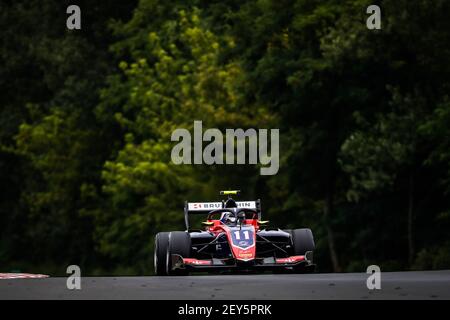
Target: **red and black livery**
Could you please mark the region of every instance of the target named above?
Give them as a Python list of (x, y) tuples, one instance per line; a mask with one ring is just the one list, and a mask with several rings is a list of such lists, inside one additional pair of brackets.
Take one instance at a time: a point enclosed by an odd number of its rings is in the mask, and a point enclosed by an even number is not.
[[(268, 227), (268, 221), (261, 221), (261, 200), (236, 202), (230, 195), (239, 194), (239, 191), (221, 191), (221, 195), (228, 195), (228, 199), (220, 202), (185, 203), (184, 211), (186, 227), (186, 231), (161, 232), (156, 235), (154, 257), (155, 273), (160, 276), (169, 275), (186, 275), (190, 272), (200, 271), (204, 272), (263, 271), (306, 273), (314, 271), (313, 252), (315, 247), (313, 235), (310, 229), (305, 228), (301, 229), (285, 230)], [(205, 226), (204, 230), (191, 230), (189, 226), (189, 214), (206, 214), (206, 220), (201, 224)]]

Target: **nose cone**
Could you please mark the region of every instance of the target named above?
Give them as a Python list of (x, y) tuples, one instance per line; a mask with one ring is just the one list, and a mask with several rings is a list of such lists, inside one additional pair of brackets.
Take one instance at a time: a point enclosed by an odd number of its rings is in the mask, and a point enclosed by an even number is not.
[(255, 241), (256, 235), (255, 230), (253, 226), (242, 226), (242, 228), (238, 227), (232, 227), (228, 228), (227, 234), (230, 245), (233, 255), (237, 260), (242, 261), (249, 261), (255, 259), (256, 251)]
[(237, 247), (233, 247), (233, 254), (237, 261), (238, 260), (243, 261), (247, 261), (254, 260), (256, 251), (254, 245), (253, 247), (249, 249), (243, 250)]

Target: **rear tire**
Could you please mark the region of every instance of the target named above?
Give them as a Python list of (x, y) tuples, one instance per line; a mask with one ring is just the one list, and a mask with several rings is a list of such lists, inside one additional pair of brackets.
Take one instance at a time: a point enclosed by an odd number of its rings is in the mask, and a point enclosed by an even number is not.
[(171, 258), (171, 254), (177, 254), (184, 258), (190, 257), (191, 253), (191, 239), (189, 233), (181, 231), (175, 231), (170, 233), (169, 237), (168, 246), (166, 265), (167, 267), (166, 271), (168, 275), (187, 275), (190, 273), (186, 270), (180, 269), (172, 271)]
[(297, 255), (304, 255), (308, 251), (314, 251), (315, 247), (315, 244), (313, 235), (311, 230), (307, 228), (303, 229), (295, 229), (291, 231), (292, 236), (293, 250), (294, 254)]
[(154, 255), (154, 271), (157, 276), (167, 276), (166, 266), (167, 254), (169, 238), (169, 232), (160, 232), (155, 236)]

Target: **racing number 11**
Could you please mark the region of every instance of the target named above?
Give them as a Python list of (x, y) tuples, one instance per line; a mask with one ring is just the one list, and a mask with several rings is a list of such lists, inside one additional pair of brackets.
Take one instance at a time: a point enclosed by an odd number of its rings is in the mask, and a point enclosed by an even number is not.
[[(249, 240), (250, 238), (249, 233), (246, 229), (246, 231), (243, 231), (244, 237), (245, 240)], [(235, 236), (237, 240), (241, 240), (240, 237), (241, 231), (235, 231), (234, 234), (235, 232)]]

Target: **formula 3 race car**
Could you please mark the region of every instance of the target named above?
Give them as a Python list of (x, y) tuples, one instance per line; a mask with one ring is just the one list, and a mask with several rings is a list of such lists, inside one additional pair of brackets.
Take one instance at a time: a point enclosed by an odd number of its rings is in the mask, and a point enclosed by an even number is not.
[[(171, 275), (186, 275), (190, 272), (200, 271), (205, 272), (240, 272), (263, 271), (304, 273), (314, 271), (313, 254), (315, 247), (313, 235), (310, 229), (301, 229), (285, 230), (267, 227), (268, 221), (261, 221), (261, 200), (251, 201), (236, 201), (230, 196), (239, 194), (239, 191), (221, 191), (220, 195), (227, 195), (228, 199), (217, 202), (185, 203), (184, 213), (185, 217), (186, 231), (159, 232), (155, 237), (154, 260), (155, 273), (160, 276)], [(206, 214), (206, 221), (202, 222), (205, 230), (189, 230), (189, 214)]]

